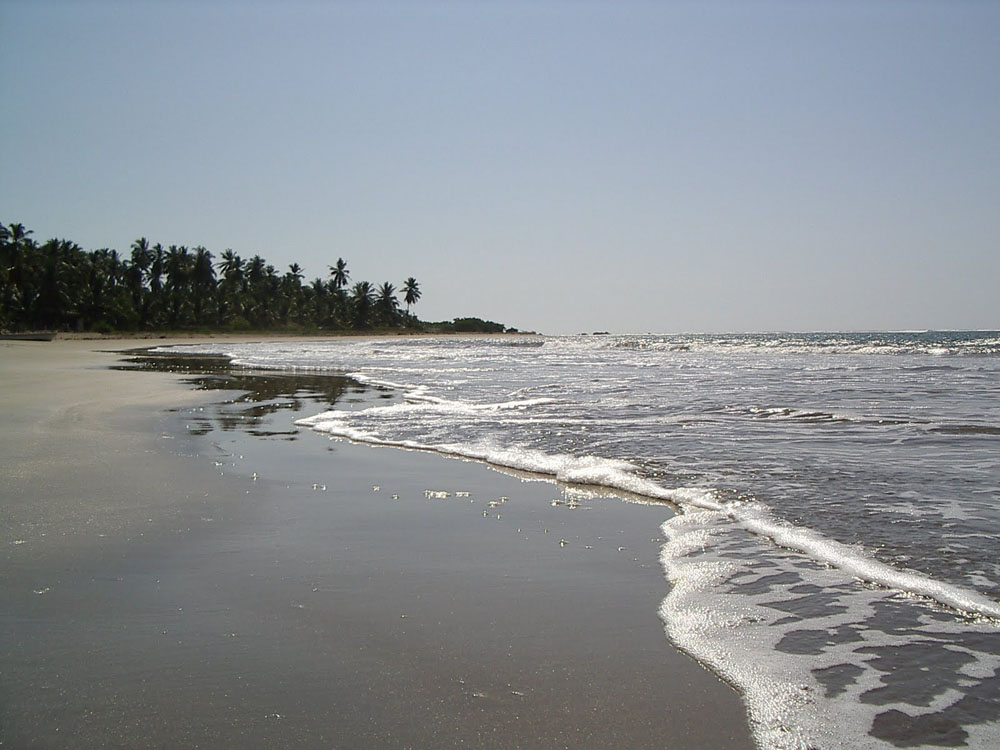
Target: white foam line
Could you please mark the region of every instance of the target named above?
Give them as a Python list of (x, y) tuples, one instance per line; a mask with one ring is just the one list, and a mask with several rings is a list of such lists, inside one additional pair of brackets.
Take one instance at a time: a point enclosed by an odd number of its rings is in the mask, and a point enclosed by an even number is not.
[(780, 546), (802, 552), (815, 560), (829, 564), (857, 578), (892, 589), (927, 597), (963, 612), (1000, 619), (1000, 604), (982, 594), (936, 580), (924, 574), (911, 571), (902, 571), (869, 556), (860, 549), (828, 538), (812, 530), (795, 526), (775, 519), (758, 506), (743, 506), (729, 511), (729, 515), (750, 532), (769, 538)]
[[(388, 440), (346, 425), (349, 412), (333, 411), (295, 421), (297, 425), (358, 442), (433, 452), (546, 476), (563, 483), (604, 487), (671, 503), (679, 507), (722, 512), (733, 521), (754, 534), (771, 539), (776, 545), (795, 550), (838, 569), (853, 577), (891, 589), (930, 598), (944, 605), (966, 613), (1000, 619), (1000, 604), (985, 595), (936, 580), (922, 573), (899, 570), (868, 555), (860, 548), (835, 541), (813, 530), (777, 520), (762, 505), (742, 502), (722, 503), (710, 489), (688, 487), (668, 488), (636, 475), (636, 467), (624, 461), (564, 454), (550, 454), (535, 450), (464, 444), (429, 445), (410, 440)], [(372, 407), (373, 410), (420, 408), (425, 404), (404, 404), (386, 407)], [(485, 408), (517, 408), (507, 404), (480, 405)], [(460, 402), (448, 402), (447, 407), (457, 408)]]
[(403, 384), (391, 381), (378, 379), (364, 373), (358, 372), (349, 372), (346, 376), (363, 384), (407, 391), (420, 391), (427, 390), (427, 386), (422, 386), (411, 384)]
[[(449, 456), (480, 461), (498, 466), (542, 475), (566, 484), (588, 485), (623, 491), (652, 499), (712, 510), (722, 509), (710, 490), (698, 488), (679, 488), (669, 489), (635, 475), (635, 466), (623, 461), (593, 457), (580, 457), (567, 454), (551, 454), (529, 449), (514, 449), (480, 445), (456, 444), (429, 445), (410, 440), (389, 440), (346, 425), (347, 412), (332, 411), (295, 421), (297, 425), (308, 427), (319, 432), (364, 443), (433, 452)], [(523, 402), (513, 402), (513, 404), (483, 405), (489, 408), (515, 408)], [(402, 409), (408, 405), (397, 405), (378, 409)], [(420, 408), (417, 404), (409, 408)]]

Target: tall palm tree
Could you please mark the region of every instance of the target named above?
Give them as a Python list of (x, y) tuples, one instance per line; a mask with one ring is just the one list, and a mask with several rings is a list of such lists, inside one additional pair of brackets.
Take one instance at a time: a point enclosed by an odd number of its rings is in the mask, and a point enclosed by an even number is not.
[(44, 328), (59, 328), (69, 322), (77, 306), (76, 301), (82, 294), (79, 276), (75, 271), (74, 262), (82, 253), (79, 247), (70, 241), (53, 239), (46, 242), (39, 250), (39, 267), (35, 269), (37, 289), (33, 290), (29, 299), (24, 300), (31, 306), (30, 314), (31, 322)]
[(204, 310), (207, 303), (211, 303), (216, 290), (216, 282), (215, 269), (212, 262), (213, 256), (204, 246), (197, 246), (194, 250), (194, 254), (191, 263), (191, 279), (192, 299), (195, 323), (199, 325), (203, 324)]
[(407, 316), (410, 314), (410, 307), (420, 299), (421, 293), (417, 280), (413, 277), (409, 277), (405, 281), (402, 288)]
[(131, 257), (126, 267), (125, 278), (132, 301), (133, 312), (140, 328), (145, 328), (148, 319), (150, 298), (146, 285), (153, 258), (153, 254), (148, 240), (144, 237), (140, 237), (131, 245)]
[(218, 269), (222, 274), (224, 279), (241, 279), (243, 272), (243, 262), (239, 255), (235, 253), (232, 249), (228, 248), (220, 254), (220, 261), (217, 265)]
[(341, 258), (339, 258), (334, 266), (329, 266), (331, 276), (331, 280), (335, 289), (339, 290), (347, 286), (349, 280), (350, 274), (347, 268), (347, 263)]
[(328, 288), (321, 278), (315, 278), (311, 285), (311, 300), (312, 318), (314, 323), (318, 328), (327, 325), (330, 316)]
[(398, 302), (395, 296), (395, 286), (388, 282), (384, 282), (378, 289), (376, 297), (375, 306), (379, 314), (380, 322), (384, 325), (393, 325), (397, 321), (399, 313)]
[(148, 279), (150, 294), (150, 311), (149, 316), (155, 325), (162, 325), (162, 314), (164, 306), (164, 297), (163, 280), (166, 262), (166, 255), (162, 244), (157, 243), (151, 248), (152, 258), (148, 273)]
[(281, 280), (274, 266), (270, 264), (265, 264), (264, 273), (257, 296), (259, 301), (258, 314), (258, 324), (262, 327), (270, 326), (277, 322), (280, 309), (280, 296)]
[(29, 239), (29, 235), (34, 234), (33, 230), (27, 230), (22, 223), (10, 223), (8, 231), (8, 241), (16, 250), (28, 244)]
[(217, 299), (218, 303), (218, 315), (220, 323), (226, 324), (239, 305), (240, 296), (244, 285), (244, 260), (229, 247), (221, 253), (217, 267), (222, 276)]
[(6, 323), (7, 309), (6, 301), (9, 285), (10, 268), (8, 264), (9, 252), (8, 244), (10, 236), (10, 232), (4, 223), (0, 223), (0, 324)]
[(266, 277), (266, 261), (257, 253), (247, 261), (244, 267), (243, 286), (243, 310), (250, 323), (256, 327), (261, 327), (265, 319), (264, 309), (267, 303), (264, 281)]
[(26, 268), (28, 261), (28, 257), (36, 247), (30, 236), (34, 230), (27, 230), (22, 223), (11, 223), (5, 230), (4, 252), (0, 260), (3, 265), (5, 283), (1, 300), (2, 308), (1, 313), (7, 314), (12, 313), (15, 307), (24, 310), (24, 299), (26, 292)]
[(302, 269), (297, 263), (292, 263), (280, 282), (281, 304), (280, 318), (286, 325), (291, 319), (299, 317), (302, 305), (302, 288), (301, 279), (303, 278)]
[(78, 273), (77, 283), (71, 286), (71, 291), (76, 300), (84, 325), (89, 328), (98, 323), (116, 328), (127, 322), (120, 295), (122, 291), (120, 282), (125, 270), (117, 251), (105, 248), (82, 254), (80, 262), (74, 262), (72, 258), (74, 251), (70, 248), (63, 262), (75, 266)]
[(351, 294), (351, 300), (353, 304), (355, 316), (355, 323), (358, 328), (367, 328), (370, 323), (370, 315), (374, 297), (374, 289), (371, 283), (367, 281), (361, 281), (354, 284)]
[(189, 291), (192, 269), (192, 258), (187, 247), (172, 245), (168, 247), (164, 263), (164, 270), (167, 279), (165, 288), (168, 296), (169, 310), (169, 322), (171, 326), (176, 326), (181, 323), (184, 316), (184, 309), (190, 297)]
[(131, 244), (131, 261), (143, 270), (147, 269), (152, 261), (152, 253), (148, 239), (144, 237), (140, 237)]
[(334, 266), (328, 266), (331, 276), (329, 284), (331, 293), (331, 310), (334, 317), (339, 319), (342, 326), (346, 324), (352, 316), (349, 311), (348, 298), (345, 289), (349, 281), (350, 273), (347, 268), (347, 264), (343, 258), (339, 258)]
[(245, 270), (245, 278), (251, 288), (261, 284), (266, 275), (266, 262), (259, 254), (254, 256), (246, 263)]

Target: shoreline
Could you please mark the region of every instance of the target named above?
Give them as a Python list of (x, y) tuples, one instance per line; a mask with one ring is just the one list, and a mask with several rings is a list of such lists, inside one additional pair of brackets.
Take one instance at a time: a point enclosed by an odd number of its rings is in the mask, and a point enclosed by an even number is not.
[[(669, 509), (596, 497), (574, 512), (548, 502), (561, 491), (547, 482), (521, 480), (488, 467), (425, 453), (331, 441), (307, 430), (288, 431), (291, 415), (267, 411), (268, 403), (225, 404), (227, 394), (193, 390), (182, 375), (110, 369), (136, 339), (118, 339), (117, 354), (94, 350), (94, 340), (2, 344), (5, 413), (13, 419), (2, 443), (9, 522), (5, 524), (3, 723), (0, 738), (13, 744), (228, 744), (238, 742), (259, 747), (364, 745), (376, 747), (663, 746), (752, 747), (745, 712), (737, 693), (668, 642), (656, 611), (667, 590), (653, 539)], [(253, 430), (221, 427), (256, 408)], [(348, 387), (340, 398), (364, 400), (372, 394)], [(446, 500), (425, 497), (428, 487), (452, 492)], [(498, 510), (487, 504), (501, 493), (511, 500)]]

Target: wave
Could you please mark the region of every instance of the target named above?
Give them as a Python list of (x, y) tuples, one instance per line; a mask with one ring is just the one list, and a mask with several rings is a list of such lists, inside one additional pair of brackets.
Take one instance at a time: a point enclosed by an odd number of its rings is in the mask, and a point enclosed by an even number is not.
[[(378, 414), (390, 414), (392, 410), (405, 411), (421, 406), (432, 407), (439, 413), (459, 414), (463, 413), (474, 414), (478, 413), (525, 410), (537, 406), (558, 403), (558, 399), (552, 397), (516, 398), (501, 402), (485, 403), (472, 403), (448, 399), (430, 394), (429, 386), (421, 385), (405, 384), (373, 378), (362, 373), (350, 373), (349, 377), (359, 382), (377, 387), (387, 388), (403, 392), (403, 403), (378, 408)], [(517, 395), (517, 391), (510, 395)]]
[(986, 425), (964, 424), (954, 424), (931, 427), (928, 431), (941, 434), (960, 435), (979, 435), (1000, 436), (1000, 427)]
[(851, 577), (887, 588), (930, 599), (966, 614), (1000, 619), (1000, 603), (978, 592), (940, 581), (920, 572), (901, 570), (876, 559), (861, 547), (844, 544), (812, 530), (775, 518), (769, 508), (759, 503), (740, 500), (723, 501), (714, 489), (694, 487), (668, 488), (639, 475), (637, 467), (624, 460), (550, 453), (534, 449), (505, 446), (493, 443), (426, 443), (415, 440), (386, 438), (350, 425), (351, 417), (359, 413), (377, 413), (385, 416), (410, 409), (438, 409), (476, 411), (527, 408), (550, 399), (535, 399), (495, 404), (472, 405), (441, 400), (369, 408), (358, 412), (330, 411), (295, 421), (299, 425), (332, 436), (370, 444), (427, 451), (534, 474), (565, 484), (590, 486), (620, 491), (652, 500), (670, 503), (682, 510), (707, 510), (719, 513), (755, 536), (768, 539), (778, 546), (801, 553), (815, 561), (836, 568)]
[(750, 417), (760, 419), (788, 419), (798, 421), (814, 423), (845, 422), (856, 421), (850, 417), (827, 412), (803, 410), (786, 407), (749, 407), (742, 411)]
[(923, 573), (899, 570), (892, 566), (877, 560), (860, 547), (844, 544), (826, 537), (813, 530), (797, 526), (774, 518), (768, 509), (755, 504), (747, 504), (731, 514), (743, 527), (756, 535), (770, 539), (779, 546), (803, 553), (812, 559), (832, 566), (858, 579), (910, 594), (925, 597), (964, 613), (1000, 619), (1000, 604), (985, 595), (934, 579)]
[[(984, 691), (992, 696), (997, 675), (995, 618), (952, 618), (931, 607), (913, 611), (906, 600), (913, 594), (874, 586), (859, 586), (843, 578), (844, 567), (822, 566), (773, 544), (719, 512), (701, 511), (676, 516), (661, 525), (666, 540), (659, 559), (672, 587), (659, 609), (669, 639), (736, 687), (743, 694), (757, 746), (774, 750), (878, 748), (938, 744), (938, 728), (949, 725), (964, 742), (949, 743), (982, 747), (997, 746), (997, 711), (976, 697)], [(925, 670), (933, 663), (938, 686), (948, 686), (933, 702), (899, 691), (899, 683), (912, 683), (914, 671)], [(886, 664), (898, 664), (901, 657), (911, 665), (887, 675)]]
[(861, 416), (786, 407), (763, 407), (751, 406), (723, 410), (727, 413), (759, 420), (777, 420), (807, 424), (822, 424), (845, 423), (875, 427), (893, 427), (902, 425), (911, 426), (929, 433), (963, 436), (975, 435), (994, 436), (1000, 435), (1000, 426), (969, 423), (942, 423), (891, 415), (878, 416), (870, 415)]
[(645, 335), (637, 336), (627, 335), (587, 342), (591, 347), (631, 351), (692, 352), (730, 352), (734, 351), (797, 354), (872, 355), (923, 355), (937, 357), (952, 355), (976, 355), (983, 356), (1000, 355), (1000, 337), (991, 331), (970, 333), (956, 332), (928, 332), (924, 331), (869, 334), (699, 334)]
[[(502, 446), (488, 443), (459, 444), (455, 443), (429, 444), (414, 440), (385, 438), (348, 424), (352, 412), (330, 411), (298, 420), (296, 424), (332, 436), (369, 444), (432, 452), (447, 456), (479, 461), (495, 466), (526, 472), (569, 485), (582, 485), (620, 491), (652, 500), (670, 503), (676, 506), (690, 506), (715, 510), (722, 509), (712, 490), (697, 488), (665, 488), (636, 474), (636, 467), (625, 461), (598, 457), (548, 453), (533, 449)], [(445, 407), (451, 410), (475, 410), (522, 407), (528, 405), (529, 400), (504, 404), (474, 405), (451, 403)], [(372, 408), (367, 412), (405, 409), (406, 404)], [(533, 399), (534, 403), (545, 403), (548, 399)]]

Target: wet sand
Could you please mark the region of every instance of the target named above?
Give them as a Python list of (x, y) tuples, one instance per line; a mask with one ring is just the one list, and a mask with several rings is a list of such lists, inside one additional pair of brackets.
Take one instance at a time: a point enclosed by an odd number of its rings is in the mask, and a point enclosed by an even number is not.
[[(175, 373), (111, 371), (115, 356), (95, 349), (131, 349), (137, 342), (0, 343), (0, 396), (5, 428), (0, 435), (3, 522), (0, 528), (0, 742), (11, 747), (303, 747), (452, 748), (752, 747), (739, 695), (667, 642), (656, 612), (668, 586), (657, 561), (659, 524), (671, 514), (667, 507), (629, 504), (618, 498), (582, 498), (574, 509), (561, 488), (436, 455), (348, 444), (293, 427), (292, 420), (336, 402), (357, 407), (390, 395), (332, 379), (207, 381), (227, 390), (194, 390)], [(254, 400), (238, 399), (237, 387), (256, 387)]]

